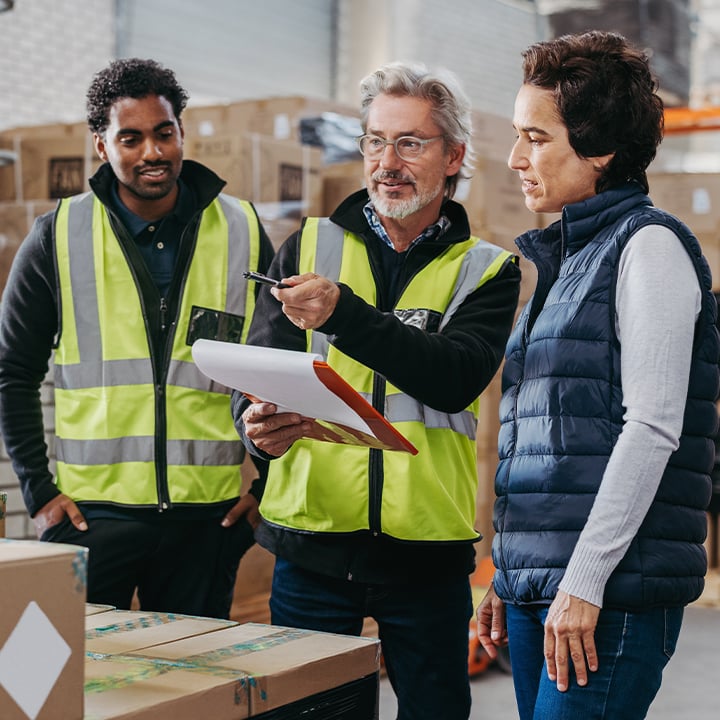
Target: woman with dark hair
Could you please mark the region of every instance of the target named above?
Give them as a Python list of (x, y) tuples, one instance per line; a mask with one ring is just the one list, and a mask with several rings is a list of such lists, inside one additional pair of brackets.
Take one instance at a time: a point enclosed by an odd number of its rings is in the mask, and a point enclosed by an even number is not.
[(529, 231), (517, 239), (518, 248), (538, 267), (538, 283), (509, 340), (504, 369), (496, 492), (493, 585), (477, 611), (480, 640), (490, 654), (509, 641), (520, 720), (638, 720), (645, 718), (679, 634), (684, 606), (701, 595), (707, 563), (704, 549), (718, 390), (718, 336), (710, 273), (696, 237), (680, 220), (653, 206), (648, 194), (647, 168), (663, 135), (663, 106), (645, 54), (614, 33), (592, 32), (535, 44), (523, 53), (524, 80), (516, 99), (513, 123), (518, 135), (508, 163), (519, 174), (527, 207), (535, 212), (560, 213), (562, 218), (545, 229)]

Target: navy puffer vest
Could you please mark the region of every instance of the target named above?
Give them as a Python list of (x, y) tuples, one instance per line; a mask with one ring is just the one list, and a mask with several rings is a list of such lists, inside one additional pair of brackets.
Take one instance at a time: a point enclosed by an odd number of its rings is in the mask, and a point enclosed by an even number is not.
[(655, 606), (681, 606), (697, 598), (702, 592), (707, 563), (703, 543), (706, 532), (705, 509), (709, 501), (717, 414), (719, 341), (715, 325), (717, 306), (711, 290), (710, 271), (695, 237), (683, 223), (652, 206), (650, 199), (633, 183), (564, 208), (562, 219), (545, 230), (531, 231), (517, 239), (518, 247), (538, 266), (538, 289), (522, 313), (508, 343), (504, 369), (494, 525), (497, 533), (493, 545), (493, 557), (497, 570), (494, 581), (495, 592), (506, 601), (520, 603), (551, 603), (596, 496), (605, 467), (622, 427), (623, 411), (619, 345), (615, 331), (614, 294), (619, 260), (626, 242), (638, 229), (649, 224), (665, 225), (680, 237), (696, 268), (702, 291), (702, 308), (696, 327), (687, 404), (679, 449), (671, 455), (657, 494), (638, 533), (605, 587), (604, 607), (633, 610)]

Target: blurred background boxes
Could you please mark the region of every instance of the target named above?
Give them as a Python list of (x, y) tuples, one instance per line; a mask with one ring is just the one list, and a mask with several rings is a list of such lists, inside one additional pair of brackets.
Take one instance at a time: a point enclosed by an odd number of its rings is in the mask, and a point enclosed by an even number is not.
[(91, 137), (86, 126), (79, 124), (66, 125), (60, 124), (27, 128), (19, 128), (3, 131), (0, 135), (0, 147), (10, 149), (15, 155), (15, 163), (0, 167), (0, 201), (11, 201), (16, 202), (55, 199), (79, 193), (87, 189), (87, 180), (99, 166), (100, 161), (95, 152)]
[(338, 103), (301, 96), (288, 96), (239, 101), (231, 103), (201, 106), (192, 106), (185, 109), (182, 116), (184, 130), (187, 138), (232, 134), (255, 133), (279, 139), (298, 139), (300, 123), (305, 118), (314, 117), (326, 112), (332, 112), (351, 117), (357, 116), (357, 109)]
[(29, 231), (36, 217), (54, 208), (56, 203), (46, 200), (42, 201), (19, 203), (0, 203), (0, 295), (4, 289), (11, 265), (18, 248)]

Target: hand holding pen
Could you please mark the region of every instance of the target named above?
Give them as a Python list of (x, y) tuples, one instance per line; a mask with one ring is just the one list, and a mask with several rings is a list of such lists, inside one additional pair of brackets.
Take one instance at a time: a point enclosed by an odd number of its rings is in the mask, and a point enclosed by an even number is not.
[(289, 288), (290, 286), (277, 279), (271, 278), (261, 273), (253, 271), (243, 271), (243, 277), (250, 280), (275, 287), (282, 288)]
[(318, 328), (326, 322), (334, 311), (340, 295), (339, 287), (333, 282), (322, 276), (312, 273), (307, 273), (286, 278), (282, 281), (268, 277), (259, 273), (247, 272), (242, 275), (248, 279), (270, 285), (272, 295), (281, 302), (283, 311), (290, 321), (298, 327), (304, 330), (308, 330)]

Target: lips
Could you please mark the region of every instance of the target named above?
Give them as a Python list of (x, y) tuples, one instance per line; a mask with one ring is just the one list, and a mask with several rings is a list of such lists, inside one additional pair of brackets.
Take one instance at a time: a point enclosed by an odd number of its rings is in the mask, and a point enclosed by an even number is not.
[(144, 178), (157, 179), (162, 179), (167, 175), (170, 169), (169, 165), (164, 164), (160, 166), (145, 167), (138, 170), (138, 174)]
[(521, 188), (523, 193), (529, 193), (533, 191), (537, 187), (537, 183), (526, 178), (521, 178)]

